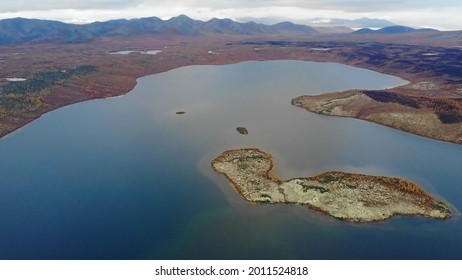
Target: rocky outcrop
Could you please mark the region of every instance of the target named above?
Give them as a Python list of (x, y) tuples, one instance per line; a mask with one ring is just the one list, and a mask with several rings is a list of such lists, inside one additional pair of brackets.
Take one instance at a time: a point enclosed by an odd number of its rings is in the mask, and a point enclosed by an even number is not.
[(312, 177), (291, 179), (287, 181), (282, 181), (272, 175), (273, 161), (270, 155), (258, 149), (237, 149), (224, 152), (212, 161), (212, 166), (215, 171), (226, 176), (240, 194), (248, 201), (260, 203), (294, 203), (306, 205), (312, 209), (325, 213), (340, 219), (357, 222), (367, 222), (384, 220), (396, 215), (421, 216), (443, 219), (450, 217), (451, 213), (449, 206), (444, 202), (429, 195), (417, 184), (400, 178), (376, 176), (338, 172), (328, 172)]

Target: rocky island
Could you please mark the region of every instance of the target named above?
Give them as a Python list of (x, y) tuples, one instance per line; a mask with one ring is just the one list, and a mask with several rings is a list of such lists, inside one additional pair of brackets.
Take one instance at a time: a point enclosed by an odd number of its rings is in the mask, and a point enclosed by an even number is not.
[(339, 219), (357, 222), (368, 222), (384, 220), (396, 215), (421, 216), (443, 219), (450, 217), (451, 213), (448, 204), (429, 195), (417, 184), (400, 178), (376, 176), (338, 172), (327, 172), (313, 177), (299, 178), (283, 181), (272, 175), (274, 165), (271, 155), (255, 148), (229, 150), (224, 152), (212, 161), (212, 166), (215, 171), (226, 176), (240, 194), (248, 201), (259, 203), (297, 203)]
[(244, 127), (237, 127), (236, 130), (241, 134), (246, 135), (248, 134), (248, 130)]

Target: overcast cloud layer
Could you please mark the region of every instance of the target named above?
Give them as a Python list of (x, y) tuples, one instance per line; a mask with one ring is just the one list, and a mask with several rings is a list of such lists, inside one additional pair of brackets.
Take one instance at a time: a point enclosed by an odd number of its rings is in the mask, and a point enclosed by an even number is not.
[(244, 18), (274, 18), (274, 21), (281, 20), (290, 20), (295, 22), (309, 24), (308, 19), (317, 17), (330, 18), (344, 18), (353, 19), (362, 17), (383, 18), (397, 23), (411, 26), (432, 27), (447, 30), (462, 30), (462, 1), (458, 0), (284, 0), (201, 0), (158, 0), (154, 1), (142, 0), (38, 0), (3, 0), (0, 6), (0, 18), (22, 17), (58, 20), (67, 22), (82, 23), (122, 18), (136, 18), (154, 16), (166, 19), (181, 14), (185, 14), (196, 19), (206, 20), (216, 17), (238, 20)]

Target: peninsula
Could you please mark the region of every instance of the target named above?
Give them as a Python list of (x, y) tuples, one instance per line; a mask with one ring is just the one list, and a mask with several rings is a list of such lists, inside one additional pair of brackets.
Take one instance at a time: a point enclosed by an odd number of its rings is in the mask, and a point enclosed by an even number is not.
[(442, 219), (450, 218), (451, 214), (448, 204), (429, 195), (417, 184), (400, 178), (376, 176), (338, 172), (326, 172), (313, 177), (299, 178), (283, 181), (272, 175), (274, 164), (271, 155), (255, 148), (227, 150), (212, 161), (212, 166), (215, 171), (226, 176), (240, 194), (248, 201), (259, 203), (295, 203), (307, 206), (312, 209), (332, 216), (339, 219), (356, 222), (368, 222), (384, 220), (397, 215), (420, 216)]
[(462, 98), (451, 98), (429, 97), (408, 95), (393, 91), (347, 90), (349, 91), (322, 94), (317, 96), (301, 96), (292, 100), (292, 104), (299, 107), (304, 108), (311, 112), (326, 115), (358, 118), (426, 137), (458, 144), (462, 144)]

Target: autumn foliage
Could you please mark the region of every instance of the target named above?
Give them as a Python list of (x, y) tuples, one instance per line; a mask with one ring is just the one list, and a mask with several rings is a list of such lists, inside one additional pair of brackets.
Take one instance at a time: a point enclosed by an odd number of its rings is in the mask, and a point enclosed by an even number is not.
[(395, 92), (385, 91), (370, 91), (364, 90), (363, 93), (370, 98), (378, 102), (391, 103), (397, 103), (406, 106), (418, 109), (421, 108), (433, 110), (441, 122), (445, 124), (457, 123), (462, 122), (462, 98), (425, 97), (407, 95)]

